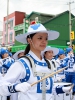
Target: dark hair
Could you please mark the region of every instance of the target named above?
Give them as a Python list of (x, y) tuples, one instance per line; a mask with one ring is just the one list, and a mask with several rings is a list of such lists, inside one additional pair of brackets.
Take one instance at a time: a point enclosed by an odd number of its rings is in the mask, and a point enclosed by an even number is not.
[[(24, 55), (28, 54), (28, 53), (30, 50), (30, 45), (29, 43), (26, 47), (25, 52), (24, 50)], [(31, 40), (36, 33), (32, 34), (31, 34), (27, 36), (27, 40), (29, 38), (31, 38)]]
[(49, 61), (48, 60), (44, 58), (47, 64), (49, 69), (51, 69), (51, 65)]
[(44, 53), (44, 57), (45, 59), (45, 55), (47, 52), (46, 50)]

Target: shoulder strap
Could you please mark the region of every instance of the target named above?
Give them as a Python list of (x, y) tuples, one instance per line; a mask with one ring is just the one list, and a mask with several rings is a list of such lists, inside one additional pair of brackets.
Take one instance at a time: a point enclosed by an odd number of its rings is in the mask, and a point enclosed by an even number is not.
[(29, 67), (26, 62), (22, 59), (19, 59), (19, 60), (23, 65), (24, 66), (26, 71), (26, 75), (25, 78), (19, 80), (22, 82), (27, 82), (29, 80), (30, 76), (30, 71)]
[(35, 70), (36, 66), (33, 59), (29, 56), (25, 55), (25, 56), (20, 57), (22, 58), (26, 58), (29, 62), (33, 72), (36, 72), (36, 68)]
[(29, 62), (32, 69), (32, 62), (28, 56), (25, 55), (19, 58), (26, 58)]

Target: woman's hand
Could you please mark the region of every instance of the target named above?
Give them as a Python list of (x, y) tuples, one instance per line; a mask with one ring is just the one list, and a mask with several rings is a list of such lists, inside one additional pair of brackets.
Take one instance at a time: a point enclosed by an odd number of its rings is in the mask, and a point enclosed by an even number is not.
[(19, 92), (21, 92), (25, 94), (31, 87), (31, 85), (29, 83), (25, 82), (18, 84), (15, 86), (15, 90)]

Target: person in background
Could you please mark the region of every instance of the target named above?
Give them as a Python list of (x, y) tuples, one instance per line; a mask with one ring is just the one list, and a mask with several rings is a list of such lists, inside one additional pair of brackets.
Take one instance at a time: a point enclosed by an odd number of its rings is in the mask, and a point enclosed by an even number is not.
[[(14, 59), (9, 56), (9, 53), (7, 49), (3, 49), (2, 47), (1, 52), (1, 59), (2, 63), (1, 61), (2, 65), (2, 70), (4, 71), (4, 74), (8, 72), (7, 71), (12, 64), (14, 63)], [(3, 69), (4, 69), (5, 70), (3, 70)]]
[(54, 66), (54, 69), (56, 67), (55, 62), (54, 56), (56, 56), (58, 54), (59, 50), (58, 48), (50, 47), (52, 46), (47, 46), (44, 50), (43, 52), (42, 50), (42, 56), (43, 54), (45, 61), (46, 59), (52, 62)]
[(17, 60), (23, 56), (24, 56), (24, 50), (20, 50), (16, 52), (13, 56), (14, 59)]
[[(66, 48), (66, 53), (67, 57), (69, 60), (68, 59), (68, 64), (69, 68), (66, 70), (65, 71), (66, 78), (66, 82), (70, 82), (74, 84), (75, 84), (75, 71), (74, 72), (75, 66), (75, 61), (74, 54), (72, 48), (68, 47), (70, 48)], [(75, 85), (74, 85), (73, 89), (73, 93), (71, 94), (75, 95)]]
[[(58, 70), (57, 69), (57, 64), (55, 58), (54, 60), (54, 56), (55, 56), (59, 53), (59, 49), (58, 48), (50, 47), (52, 46), (47, 46), (44, 50), (43, 52), (42, 50), (42, 54), (44, 57), (44, 59), (49, 61), (51, 70), (54, 71)], [(59, 79), (55, 77), (57, 76), (55, 74), (54, 77), (54, 81), (59, 81)]]
[[(67, 57), (66, 59), (65, 52), (63, 49), (59, 49), (58, 58), (56, 61), (57, 65), (57, 70), (58, 70), (62, 68), (67, 67), (68, 63), (67, 63), (69, 59)], [(61, 72), (56, 75), (62, 79), (60, 80), (64, 82), (65, 80), (65, 75), (64, 71)]]
[[(0, 48), (2, 49), (1, 50), (0, 54), (1, 56), (0, 65), (1, 71), (0, 69), (1, 73), (1, 79), (4, 77), (8, 70), (10, 66), (14, 63), (14, 59), (9, 56), (9, 53), (7, 49)], [(5, 100), (7, 97), (7, 100), (10, 100), (10, 96), (4, 97), (6, 96), (1, 97), (4, 98), (1, 100)]]

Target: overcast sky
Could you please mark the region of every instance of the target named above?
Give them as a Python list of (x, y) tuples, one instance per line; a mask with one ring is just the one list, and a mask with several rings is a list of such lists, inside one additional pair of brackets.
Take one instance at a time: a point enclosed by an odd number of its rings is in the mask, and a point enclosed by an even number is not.
[[(71, 2), (72, 2), (71, 5), (71, 13), (75, 15), (75, 0), (9, 0), (9, 10), (9, 14), (15, 12), (13, 11), (18, 11), (27, 12), (25, 13), (29, 14), (33, 11), (45, 13), (50, 14), (55, 14), (53, 15), (61, 13), (67, 10), (69, 10), (69, 6), (68, 3)], [(0, 32), (3, 28), (3, 17), (7, 15), (7, 2), (8, 0), (0, 0)]]

